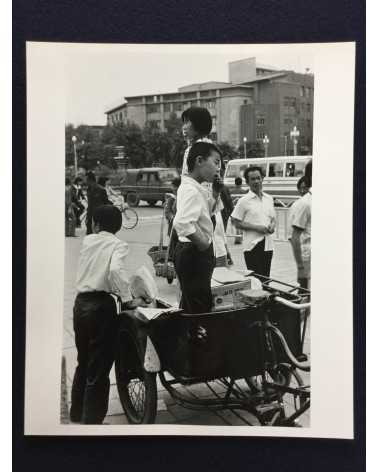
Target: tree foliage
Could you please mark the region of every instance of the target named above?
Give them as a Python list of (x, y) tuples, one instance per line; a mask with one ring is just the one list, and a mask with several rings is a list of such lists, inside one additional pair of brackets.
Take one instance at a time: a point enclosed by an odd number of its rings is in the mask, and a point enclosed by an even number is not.
[[(117, 153), (116, 147), (122, 146), (127, 159), (128, 167), (133, 168), (152, 166), (161, 166), (181, 168), (186, 144), (182, 135), (182, 123), (175, 113), (171, 113), (170, 117), (165, 122), (165, 131), (162, 131), (156, 122), (147, 122), (143, 129), (134, 123), (118, 123), (111, 126), (105, 126), (100, 133), (95, 127), (84, 125), (75, 127), (71, 124), (67, 124), (65, 132), (66, 158), (66, 166), (74, 166), (74, 152), (72, 140), (72, 136), (77, 136), (76, 146), (78, 161), (78, 166), (88, 170), (105, 166), (110, 169), (117, 169), (117, 161), (115, 157)], [(229, 159), (237, 156), (237, 152), (227, 143), (220, 143), (221, 152)]]

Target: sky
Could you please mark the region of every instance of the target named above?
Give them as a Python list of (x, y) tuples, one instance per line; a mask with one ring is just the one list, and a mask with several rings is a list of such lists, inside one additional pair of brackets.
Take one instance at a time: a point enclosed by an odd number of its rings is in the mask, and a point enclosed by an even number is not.
[(141, 44), (137, 45), (65, 44), (61, 46), (65, 62), (66, 80), (66, 123), (78, 124), (101, 125), (106, 124), (105, 111), (124, 102), (125, 96), (176, 92), (180, 86), (209, 81), (228, 81), (228, 62), (256, 56), (257, 63), (304, 73), (307, 67), (314, 73), (313, 49), (309, 49), (304, 45), (150, 45)]

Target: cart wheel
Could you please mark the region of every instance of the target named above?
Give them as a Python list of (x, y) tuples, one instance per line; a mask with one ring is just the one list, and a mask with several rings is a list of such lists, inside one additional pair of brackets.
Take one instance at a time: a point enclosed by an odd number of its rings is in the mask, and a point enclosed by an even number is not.
[(172, 283), (174, 279), (173, 277), (167, 277), (167, 280), (168, 284), (172, 284)]
[[(273, 381), (287, 387), (297, 388), (298, 387), (305, 386), (301, 376), (298, 371), (289, 364), (285, 363), (280, 363), (274, 368), (265, 373), (265, 380), (268, 382)], [(264, 376), (261, 375), (245, 378), (245, 381), (251, 390), (253, 394), (268, 395), (270, 399), (279, 395), (277, 391), (272, 387), (264, 392), (263, 384), (264, 380)], [(302, 394), (284, 393), (283, 396), (283, 400), (290, 414), (297, 410), (305, 404), (306, 400), (306, 396)]]
[(135, 339), (130, 335), (126, 333), (122, 333), (118, 347), (115, 362), (115, 368), (117, 387), (121, 404), (126, 415), (130, 423), (135, 424), (147, 424), (154, 423), (156, 417), (157, 407), (157, 397), (156, 374), (145, 371)]

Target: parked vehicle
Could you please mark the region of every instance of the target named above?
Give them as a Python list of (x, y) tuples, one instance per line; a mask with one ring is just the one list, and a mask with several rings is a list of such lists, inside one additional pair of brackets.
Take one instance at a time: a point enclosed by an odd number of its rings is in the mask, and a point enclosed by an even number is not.
[(227, 165), (225, 173), (224, 181), (232, 193), (235, 186), (235, 177), (243, 177), (243, 190), (247, 191), (248, 187), (244, 181), (243, 174), (245, 169), (250, 166), (256, 166), (260, 167), (265, 175), (263, 183), (263, 190), (274, 197), (276, 204), (283, 206), (290, 206), (299, 196), (297, 189), (297, 182), (300, 177), (304, 175), (305, 164), (311, 159), (311, 156), (278, 156), (276, 157), (260, 158), (238, 159), (230, 160)]
[(128, 205), (132, 207), (138, 206), (141, 200), (146, 201), (150, 206), (154, 206), (159, 201), (164, 202), (165, 194), (171, 191), (171, 181), (175, 178), (180, 176), (175, 168), (154, 168), (127, 169), (122, 175), (118, 174), (111, 178), (111, 184), (113, 189), (120, 191)]

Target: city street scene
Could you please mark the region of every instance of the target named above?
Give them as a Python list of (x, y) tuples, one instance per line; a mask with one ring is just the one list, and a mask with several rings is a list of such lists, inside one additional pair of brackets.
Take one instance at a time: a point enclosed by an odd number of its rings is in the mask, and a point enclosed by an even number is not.
[[(65, 268), (61, 392), (61, 423), (118, 425), (135, 424), (223, 426), (271, 426), (310, 427), (310, 363), (311, 213), (314, 83), (311, 58), (278, 55), (254, 56), (253, 51), (232, 49), (214, 55), (164, 54), (164, 48), (157, 54), (94, 55), (82, 50), (72, 61), (69, 79), (65, 133)], [(109, 75), (93, 75), (96, 60)], [(119, 64), (119, 76), (112, 87), (112, 73)], [(188, 67), (194, 59), (199, 65)]]

